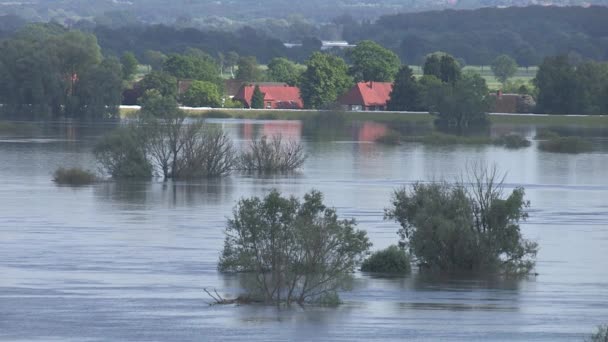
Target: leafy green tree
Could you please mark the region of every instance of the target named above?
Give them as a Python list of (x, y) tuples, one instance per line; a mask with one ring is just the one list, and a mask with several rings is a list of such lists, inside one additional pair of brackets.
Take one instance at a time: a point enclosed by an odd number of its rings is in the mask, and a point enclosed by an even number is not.
[(454, 57), (446, 54), (442, 56), (440, 60), (440, 64), (441, 80), (446, 83), (454, 83), (460, 78), (461, 74), (461, 70), (460, 66)]
[(389, 82), (393, 80), (399, 69), (401, 63), (398, 56), (393, 52), (372, 41), (367, 40), (358, 43), (356, 47), (349, 50), (346, 54), (347, 58), (352, 62), (349, 72), (356, 82), (365, 81)]
[(137, 70), (139, 63), (136, 58), (134, 54), (130, 52), (125, 52), (121, 58), (122, 70), (123, 78), (126, 80), (131, 80), (135, 74)]
[(466, 73), (455, 83), (444, 83), (439, 87), (434, 89), (430, 89), (427, 95), (430, 102), (430, 110), (437, 116), (436, 125), (441, 129), (454, 129), (461, 133), (470, 128), (485, 126), (488, 122), (487, 113), (490, 103), (489, 91), (486, 84), (485, 80), (477, 74), (471, 73)]
[(423, 68), (424, 75), (428, 75), (436, 77), (445, 83), (452, 83), (459, 79), (461, 73), (461, 69), (456, 59), (452, 56), (443, 52), (436, 52), (427, 56)]
[(300, 304), (322, 302), (328, 298), (337, 299), (337, 290), (344, 287), (345, 282), (366, 254), (371, 245), (365, 231), (357, 230), (355, 220), (340, 220), (335, 210), (325, 206), (321, 192), (313, 191), (305, 195), (303, 202), (293, 197), (284, 197), (275, 190), (263, 198), (254, 197), (240, 200), (233, 211), (233, 217), (228, 220), (224, 248), (217, 267), (223, 272), (239, 272), (249, 281), (245, 283), (250, 298), (274, 304)]
[(272, 59), (268, 65), (268, 75), (271, 80), (278, 82), (283, 82), (293, 86), (297, 84), (301, 74), (302, 74), (303, 70), (294, 63), (288, 59), (279, 57)]
[(238, 63), (238, 68), (235, 77), (238, 80), (245, 82), (251, 82), (260, 81), (262, 75), (259, 66), (255, 57), (249, 56), (247, 57), (243, 57), (239, 58)]
[(191, 55), (180, 55), (174, 54), (169, 56), (165, 62), (163, 67), (163, 71), (168, 73), (178, 79), (187, 79), (211, 82), (221, 86), (219, 67), (213, 59), (213, 58), (203, 52), (195, 53), (194, 51), (190, 51)]
[(567, 114), (578, 113), (580, 108), (580, 85), (577, 79), (576, 70), (569, 62), (567, 56), (558, 56), (554, 57), (547, 57), (539, 67), (534, 83), (538, 90), (537, 103), (537, 109), (542, 113)]
[(88, 70), (82, 75), (82, 79), (76, 89), (76, 95), (79, 100), (80, 116), (89, 119), (114, 119), (119, 117), (119, 106), (122, 100), (122, 89), (121, 85), (122, 79), (121, 63), (116, 59), (109, 58), (104, 60), (98, 65)]
[(214, 83), (202, 81), (193, 81), (186, 93), (182, 95), (182, 99), (181, 100), (184, 105), (194, 107), (217, 107), (221, 106), (221, 96), (218, 87)]
[(436, 100), (434, 96), (436, 95), (438, 89), (442, 88), (442, 81), (438, 78), (432, 75), (423, 75), (417, 82), (420, 89), (421, 101), (421, 109), (429, 111), (435, 101)]
[(421, 110), (422, 106), (422, 98), (421, 89), (414, 76), (412, 69), (408, 66), (405, 65), (400, 68), (394, 83), (390, 96), (390, 98), (387, 104), (388, 110), (397, 111), (412, 111)]
[(517, 71), (518, 67), (517, 63), (514, 59), (507, 55), (500, 55), (493, 60), (491, 67), (492, 71), (495, 76), (500, 82), (504, 84), (510, 78), (514, 76)]
[(306, 108), (315, 109), (322, 108), (335, 102), (339, 96), (346, 92), (353, 84), (353, 80), (348, 74), (348, 67), (344, 60), (336, 56), (315, 52), (306, 63), (307, 69), (302, 76), (300, 84), (301, 94)]
[(423, 73), (424, 75), (435, 76), (436, 78), (441, 80), (442, 77), (441, 72), (441, 56), (435, 53), (427, 56), (424, 63), (423, 68)]
[(261, 92), (260, 86), (256, 85), (253, 92), (251, 102), (251, 108), (258, 109), (263, 109), (264, 107), (264, 102), (265, 94)]
[(143, 57), (144, 59), (144, 63), (148, 64), (152, 69), (153, 70), (158, 71), (162, 70), (164, 64), (168, 57), (164, 54), (162, 52), (153, 50), (146, 50)]
[(608, 342), (608, 325), (602, 325), (597, 328), (597, 329), (595, 333), (591, 336), (590, 340), (586, 340), (586, 341), (593, 342)]
[(226, 67), (230, 68), (230, 72), (232, 77), (234, 78), (235, 77), (234, 72), (234, 68), (237, 64), (239, 59), (239, 54), (233, 51), (231, 51), (226, 54), (225, 59)]
[(164, 97), (171, 97), (175, 98), (177, 95), (177, 79), (171, 75), (167, 73), (157, 71), (153, 71), (146, 75), (138, 84), (138, 85), (142, 92), (142, 94), (149, 90), (156, 90)]
[(411, 189), (403, 188), (395, 191), (390, 208), (385, 210), (385, 219), (396, 220), (401, 226), (399, 233), (403, 244), (417, 260), (422, 268), (447, 271), (495, 272), (513, 274), (525, 274), (531, 271), (538, 248), (537, 244), (524, 239), (521, 234), (519, 223), (529, 217), (526, 210), (530, 203), (524, 199), (524, 188), (517, 188), (507, 197), (503, 196), (504, 189), (503, 180), (498, 174), (495, 168), (479, 168), (472, 171), (469, 179), (453, 184), (441, 182), (415, 184)]

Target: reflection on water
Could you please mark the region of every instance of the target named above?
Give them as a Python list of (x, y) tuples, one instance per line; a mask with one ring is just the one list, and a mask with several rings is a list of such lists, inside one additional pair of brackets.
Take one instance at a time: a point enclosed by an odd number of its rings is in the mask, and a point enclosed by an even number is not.
[[(608, 149), (605, 129), (569, 127), (570, 132), (586, 135), (599, 148), (593, 153), (570, 155), (541, 152), (534, 146), (516, 151), (493, 146), (426, 146), (414, 143), (391, 148), (371, 142), (389, 129), (412, 135), (428, 130), (428, 126), (403, 124), (391, 127), (382, 124), (351, 122), (335, 116), (319, 116), (302, 121), (209, 120), (227, 131), (241, 148), (251, 138), (278, 133), (303, 142), (309, 157), (300, 173), (280, 175), (235, 174), (225, 179), (176, 182), (105, 182), (82, 188), (59, 187), (51, 182), (51, 173), (58, 165), (97, 168), (91, 150), (98, 137), (114, 125), (61, 123), (34, 125), (32, 129), (14, 134), (0, 134), (0, 340), (185, 341), (218, 340), (234, 341), (299, 340), (356, 340), (563, 341), (580, 340), (608, 317), (608, 260), (602, 256), (608, 255)], [(355, 218), (379, 250), (397, 242), (397, 224), (383, 220), (383, 211), (394, 188), (420, 180), (453, 179), (472, 161), (494, 163), (507, 172), (507, 188), (523, 185), (532, 204), (531, 218), (521, 226), (524, 235), (540, 244), (536, 277), (518, 280), (503, 278), (440, 277), (417, 273), (401, 278), (380, 278), (356, 272), (351, 292), (341, 294), (345, 304), (338, 308), (272, 308), (260, 306), (210, 306), (202, 288), (218, 289), (226, 297), (242, 293), (239, 278), (220, 275), (215, 268), (223, 245), (225, 220), (240, 197), (261, 196), (273, 188), (299, 197), (314, 187), (324, 193), (326, 202), (336, 207), (341, 216)], [(540, 126), (495, 125), (489, 133), (494, 136), (514, 131), (531, 138)]]

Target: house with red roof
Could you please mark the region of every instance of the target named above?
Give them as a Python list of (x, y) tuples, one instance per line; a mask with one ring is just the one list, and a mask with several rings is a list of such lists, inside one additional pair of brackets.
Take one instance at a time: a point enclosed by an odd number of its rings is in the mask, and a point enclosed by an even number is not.
[(260, 91), (264, 94), (264, 108), (269, 109), (303, 109), (303, 102), (301, 98), (299, 87), (290, 86), (285, 83), (250, 83), (242, 86), (236, 95), (233, 99), (241, 101), (245, 107), (250, 108), (254, 90), (256, 85), (260, 87)]
[(354, 111), (377, 111), (386, 110), (393, 84), (388, 82), (372, 82), (362, 82), (358, 83), (345, 94), (338, 99), (338, 102), (344, 109)]

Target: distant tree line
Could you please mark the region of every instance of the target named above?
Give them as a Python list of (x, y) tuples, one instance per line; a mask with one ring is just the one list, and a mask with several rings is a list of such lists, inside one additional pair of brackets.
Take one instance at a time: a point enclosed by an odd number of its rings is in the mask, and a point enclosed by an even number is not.
[(374, 22), (353, 23), (344, 27), (344, 38), (349, 41), (373, 40), (394, 51), (405, 61), (412, 64), (420, 64), (428, 53), (440, 50), (463, 59), (470, 65), (489, 65), (498, 55), (507, 54), (513, 57), (519, 65), (526, 66), (538, 65), (547, 56), (572, 53), (586, 59), (608, 60), (608, 27), (605, 23), (608, 16), (608, 7), (547, 7), (533, 6), (531, 7), (487, 8), (470, 11), (455, 11), (451, 10), (401, 14), (384, 16)]

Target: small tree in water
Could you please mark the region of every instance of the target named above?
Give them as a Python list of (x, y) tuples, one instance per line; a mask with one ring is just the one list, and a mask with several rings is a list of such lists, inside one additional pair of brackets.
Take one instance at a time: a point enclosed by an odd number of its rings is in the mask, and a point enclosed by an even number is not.
[(522, 238), (519, 223), (527, 218), (528, 201), (524, 200), (524, 188), (517, 188), (505, 199), (502, 179), (499, 179), (496, 169), (479, 168), (472, 171), (472, 178), (470, 182), (461, 181), (454, 184), (438, 182), (428, 184), (416, 183), (411, 190), (405, 188), (395, 191), (392, 206), (385, 210), (385, 217), (399, 222), (402, 228), (398, 231), (403, 245), (407, 246), (421, 267), (446, 271), (500, 272), (510, 274), (527, 274), (533, 268), (538, 245)]
[(303, 145), (295, 141), (284, 141), (280, 135), (270, 138), (263, 136), (258, 139), (252, 140), (248, 150), (244, 151), (239, 158), (239, 168), (245, 171), (274, 172), (283, 172), (296, 170), (303, 165), (307, 157)]
[(365, 231), (355, 229), (356, 224), (354, 220), (339, 220), (335, 210), (324, 206), (321, 192), (313, 191), (304, 196), (304, 203), (293, 197), (283, 197), (275, 190), (262, 199), (256, 197), (241, 200), (234, 209), (233, 216), (228, 222), (224, 249), (221, 255), (218, 268), (223, 272), (235, 272), (244, 273), (251, 282), (246, 285), (250, 296), (268, 303), (302, 304), (322, 302), (328, 298), (337, 298), (337, 293), (366, 254), (371, 245)]

